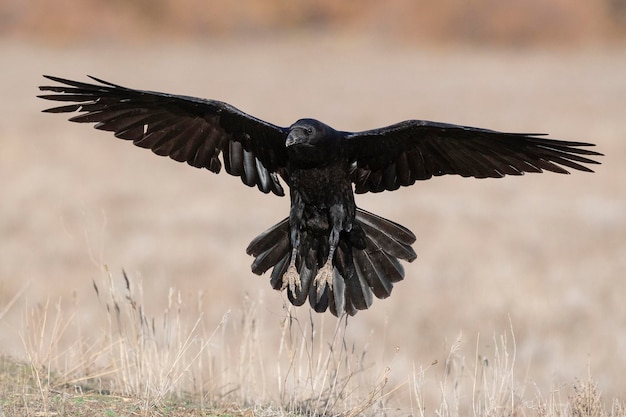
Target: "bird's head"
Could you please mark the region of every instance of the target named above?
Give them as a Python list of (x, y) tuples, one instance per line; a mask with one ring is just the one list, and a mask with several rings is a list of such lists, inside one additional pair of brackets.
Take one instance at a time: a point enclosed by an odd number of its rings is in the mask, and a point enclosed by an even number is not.
[(285, 144), (286, 148), (303, 146), (306, 147), (314, 147), (322, 144), (327, 140), (333, 137), (335, 131), (329, 126), (315, 119), (301, 119), (290, 126), (288, 135)]
[(336, 147), (338, 132), (329, 126), (315, 119), (301, 119), (296, 122), (289, 128), (289, 132), (285, 142), (286, 147), (293, 160), (301, 163), (317, 165), (323, 163), (336, 159), (336, 155), (337, 151)]

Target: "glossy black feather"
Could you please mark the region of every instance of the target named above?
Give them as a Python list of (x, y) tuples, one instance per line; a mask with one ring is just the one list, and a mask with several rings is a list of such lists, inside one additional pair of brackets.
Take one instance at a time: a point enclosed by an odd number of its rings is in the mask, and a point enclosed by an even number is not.
[(272, 192), (278, 195), (285, 194), (277, 177), (283, 174), (287, 161), (287, 157), (284, 142), (287, 130), (255, 118), (223, 102), (126, 88), (92, 77), (99, 85), (79, 82), (51, 76), (45, 77), (64, 86), (42, 86), (40, 90), (55, 93), (38, 96), (48, 100), (80, 103), (74, 105), (62, 106), (44, 110), (53, 113), (81, 112), (69, 120), (81, 123), (96, 123), (95, 128), (113, 132), (117, 138), (133, 141), (137, 146), (152, 149), (157, 155), (169, 156), (178, 161), (184, 161), (195, 167), (206, 168), (216, 173), (221, 167), (218, 156), (228, 144), (236, 143), (242, 148), (243, 158), (229, 161), (227, 172), (241, 177), (245, 185), (257, 187), (265, 193)]
[[(379, 298), (387, 298), (391, 293), (394, 283), (404, 279), (404, 271), (398, 259), (410, 262), (417, 258), (411, 246), (416, 239), (412, 232), (400, 225), (369, 212), (356, 208), (356, 223), (365, 233), (366, 245), (359, 250), (345, 235), (341, 240), (335, 260), (336, 274), (334, 288), (318, 297), (312, 279), (317, 271), (317, 263), (310, 269), (303, 260), (312, 243), (306, 241), (309, 235), (305, 235), (299, 254), (298, 270), (301, 274), (302, 288), (293, 293), (287, 288), (289, 301), (300, 306), (304, 301), (303, 296), (308, 295), (311, 306), (318, 312), (329, 310), (335, 314), (337, 305), (348, 306), (348, 314), (355, 314), (358, 310), (368, 308), (372, 303), (372, 294)], [(289, 220), (284, 219), (255, 238), (245, 251), (256, 258), (251, 266), (254, 273), (260, 275), (273, 267), (271, 282), (273, 288), (280, 289), (282, 284), (281, 278), (286, 269), (289, 252)]]
[(586, 148), (594, 145), (587, 143), (563, 141), (545, 138), (538, 134), (505, 133), (484, 129), (420, 120), (410, 120), (383, 128), (359, 132), (344, 132), (346, 153), (354, 164), (352, 177), (357, 193), (374, 192), (397, 189), (401, 186), (412, 185), (415, 181), (428, 179), (434, 176), (453, 174), (469, 177), (485, 178), (490, 177), (497, 178), (506, 175), (520, 175), (526, 172), (550, 171), (560, 173), (569, 173), (565, 168), (593, 172), (586, 164), (599, 164), (589, 157), (602, 155)]
[[(379, 192), (412, 185), (417, 181), (443, 175), (484, 178), (548, 171), (565, 174), (570, 169), (592, 172), (588, 165), (597, 164), (593, 157), (602, 155), (589, 149), (592, 144), (549, 139), (540, 134), (503, 133), (490, 130), (428, 121), (410, 120), (385, 127), (361, 132), (340, 132), (314, 119), (301, 119), (289, 128), (279, 127), (251, 116), (224, 102), (127, 88), (92, 77), (95, 84), (45, 76), (60, 85), (39, 87), (45, 94), (38, 97), (65, 104), (43, 111), (51, 113), (79, 113), (68, 120), (79, 123), (93, 123), (96, 129), (112, 132), (118, 138), (181, 162), (218, 173), (223, 166), (227, 173), (239, 177), (244, 184), (264, 192), (285, 195), (279, 177), (289, 186), (291, 197), (290, 216), (258, 236), (248, 246), (247, 253), (254, 256), (251, 271), (260, 275), (271, 269), (270, 284), (276, 290), (286, 289), (289, 301), (298, 307), (307, 301), (315, 311), (352, 315), (371, 306), (374, 297), (385, 298), (391, 295), (394, 284), (404, 279), (405, 273), (401, 260), (411, 262), (417, 257), (412, 247), (416, 239), (414, 234), (403, 226), (355, 207), (354, 193)], [(295, 268), (298, 282), (291, 278)]]

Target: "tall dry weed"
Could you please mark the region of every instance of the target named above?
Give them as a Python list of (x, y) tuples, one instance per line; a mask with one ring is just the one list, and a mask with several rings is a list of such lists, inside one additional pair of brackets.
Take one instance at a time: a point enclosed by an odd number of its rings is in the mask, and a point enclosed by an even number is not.
[[(78, 339), (63, 349), (61, 343), (76, 314), (63, 312), (61, 301), (43, 304), (27, 310), (20, 333), (44, 414), (56, 409), (51, 394), (67, 388), (77, 392), (93, 391), (103, 395), (113, 394), (131, 399), (144, 414), (157, 413), (170, 403), (186, 404), (189, 409), (213, 409), (227, 404), (265, 416), (366, 416), (405, 415), (407, 410), (392, 407), (396, 396), (411, 395), (411, 415), (446, 417), (501, 417), (526, 416), (549, 417), (626, 417), (624, 403), (614, 399), (608, 410), (592, 377), (572, 385), (571, 394), (563, 401), (561, 388), (544, 395), (516, 372), (516, 343), (512, 324), (508, 332), (492, 338), (491, 351), (482, 351), (478, 336), (474, 355), (467, 355), (462, 334), (449, 346), (443, 364), (415, 365), (404, 382), (389, 382), (393, 363), (381, 364), (371, 359), (367, 346), (356, 346), (348, 335), (349, 318), (344, 316), (325, 327), (326, 317), (295, 310), (286, 303), (277, 338), (272, 338), (255, 302), (246, 296), (240, 311), (228, 311), (217, 324), (211, 324), (202, 314), (203, 296), (187, 302), (179, 291), (170, 289), (165, 309), (158, 314), (147, 314), (141, 280), (132, 280), (124, 271), (117, 279), (106, 270), (103, 279), (93, 285), (102, 313), (100, 338), (96, 340)], [(528, 391), (536, 394), (528, 399)]]

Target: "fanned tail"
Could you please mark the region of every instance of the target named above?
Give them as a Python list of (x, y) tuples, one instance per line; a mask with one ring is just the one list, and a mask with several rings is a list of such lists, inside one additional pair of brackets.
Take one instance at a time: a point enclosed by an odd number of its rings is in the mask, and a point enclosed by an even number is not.
[[(343, 232), (333, 261), (334, 269), (334, 276), (332, 288), (327, 287), (319, 296), (313, 281), (328, 252), (327, 238), (303, 233), (296, 263), (301, 285), (293, 290), (287, 288), (288, 296), (291, 303), (297, 306), (304, 304), (307, 298), (316, 312), (323, 312), (328, 309), (336, 316), (344, 312), (353, 315), (359, 310), (367, 309), (373, 302), (373, 295), (382, 299), (390, 295), (394, 284), (404, 278), (404, 269), (399, 260), (411, 262), (417, 257), (411, 245), (417, 240), (411, 231), (396, 223), (361, 209), (357, 208), (355, 223), (350, 233)], [(255, 238), (247, 248), (247, 253), (255, 257), (252, 267), (253, 273), (261, 275), (272, 267), (270, 282), (275, 290), (283, 290), (283, 275), (286, 271), (290, 260), (291, 247), (289, 239), (289, 222), (286, 218)]]

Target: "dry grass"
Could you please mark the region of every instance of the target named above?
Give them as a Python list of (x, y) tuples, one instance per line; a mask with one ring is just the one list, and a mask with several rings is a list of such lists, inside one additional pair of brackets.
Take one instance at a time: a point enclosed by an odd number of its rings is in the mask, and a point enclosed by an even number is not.
[[(58, 305), (47, 304), (27, 312), (22, 337), (28, 361), (22, 362), (0, 355), (0, 415), (21, 416), (87, 415), (198, 416), (360, 416), (405, 415), (452, 417), (472, 415), (482, 417), (508, 416), (567, 417), (625, 417), (626, 413), (622, 401), (614, 400), (608, 413), (595, 381), (590, 377), (576, 381), (567, 401), (562, 401), (560, 389), (545, 395), (527, 392), (527, 382), (517, 376), (515, 340), (512, 327), (509, 333), (493, 338), (493, 352), (485, 357), (477, 352), (472, 359), (463, 350), (462, 335), (449, 348), (441, 376), (432, 375), (436, 363), (406, 371), (406, 381), (397, 386), (389, 386), (389, 373), (394, 364), (383, 365), (370, 362), (367, 350), (351, 346), (346, 338), (347, 318), (338, 319), (333, 335), (318, 334), (313, 319), (303, 323), (288, 311), (280, 326), (282, 332), (276, 366), (277, 390), (258, 391), (268, 371), (255, 351), (265, 348), (267, 341), (258, 331), (254, 303), (247, 299), (239, 321), (232, 328), (227, 317), (207, 335), (201, 315), (190, 328), (182, 319), (191, 303), (183, 303), (176, 290), (171, 291), (166, 310), (158, 317), (146, 317), (141, 299), (142, 285), (135, 285), (124, 272), (119, 284), (109, 273), (104, 287), (93, 283), (103, 314), (101, 338), (94, 341), (80, 339), (67, 350), (60, 351), (58, 345), (64, 330), (74, 320), (64, 316)], [(426, 385), (435, 383), (439, 387), (439, 405), (429, 410), (426, 405)], [(406, 410), (395, 409), (389, 405), (395, 395), (410, 395), (412, 406)], [(372, 381), (368, 373), (378, 375)]]
[[(0, 81), (0, 105), (0, 178), (6, 179), (0, 189), (0, 353), (16, 359), (3, 367), (21, 370), (19, 384), (0, 384), (3, 414), (49, 415), (64, 400), (64, 406), (102, 395), (126, 410), (117, 414), (168, 413), (169, 408), (188, 404), (189, 413), (263, 414), (255, 405), (264, 402), (267, 412), (349, 412), (366, 408), (365, 414), (482, 415), (569, 415), (576, 396), (590, 397), (577, 381), (595, 381), (605, 415), (619, 415), (626, 382), (623, 343), (626, 222), (626, 181), (623, 118), (626, 99), (626, 56), (621, 49), (570, 51), (515, 51), (476, 49), (422, 49), (344, 38), (208, 42), (202, 45), (78, 46), (68, 49), (51, 49), (31, 44), (1, 43)], [(302, 116), (318, 117), (341, 129), (363, 129), (414, 117), (517, 131), (547, 131), (557, 138), (596, 142), (605, 156), (595, 175), (537, 175), (493, 181), (441, 178), (391, 193), (359, 197), (358, 205), (405, 225), (417, 233), (417, 261), (407, 266), (407, 277), (389, 297), (344, 323), (300, 309), (287, 310), (280, 295), (269, 288), (266, 278), (252, 276), (244, 249), (251, 238), (286, 215), (289, 202), (247, 189), (235, 178), (194, 170), (112, 139), (110, 135), (39, 112), (45, 104), (34, 98), (43, 72), (78, 78), (88, 73), (130, 86), (217, 98), (283, 126)], [(320, 65), (303, 65), (311, 55), (326, 57)], [(237, 404), (230, 412), (211, 408), (223, 402)], [(121, 273), (124, 268), (130, 278), (128, 289)], [(111, 265), (112, 281), (101, 265)]]
[[(217, 328), (208, 330), (194, 303), (184, 303), (178, 291), (171, 289), (166, 310), (156, 318), (144, 314), (141, 285), (134, 285), (124, 272), (119, 283), (108, 273), (105, 285), (94, 283), (95, 292), (103, 312), (98, 339), (80, 338), (66, 350), (60, 351), (59, 344), (66, 328), (72, 324), (73, 318), (64, 316), (59, 304), (39, 306), (27, 312), (21, 336), (28, 359), (24, 364), (5, 358), (3, 364), (6, 392), (0, 392), (7, 401), (2, 407), (14, 415), (32, 415), (36, 412), (70, 414), (74, 410), (105, 409), (115, 413), (124, 410), (144, 415), (175, 414), (186, 415), (218, 413), (225, 409), (254, 410), (255, 415), (358, 415), (379, 405), (388, 394), (386, 390), (388, 368), (371, 385), (364, 377), (367, 353), (349, 345), (345, 337), (346, 319), (337, 322), (334, 334), (329, 338), (317, 333), (312, 319), (303, 324), (288, 312), (280, 326), (282, 334), (274, 372), (277, 388), (272, 390), (259, 389), (267, 376), (260, 352), (268, 342), (260, 335), (254, 301), (247, 300), (236, 322), (231, 324), (231, 313), (226, 314)], [(189, 315), (199, 315), (195, 322), (189, 323), (182, 318)]]

